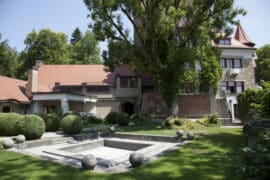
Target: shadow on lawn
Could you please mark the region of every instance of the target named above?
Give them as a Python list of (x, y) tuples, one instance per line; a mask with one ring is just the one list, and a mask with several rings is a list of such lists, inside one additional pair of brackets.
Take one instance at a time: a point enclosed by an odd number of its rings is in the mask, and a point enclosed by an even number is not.
[[(205, 135), (200, 135), (197, 140), (170, 153), (154, 162), (149, 164), (134, 171), (128, 173), (123, 176), (124, 177), (132, 179), (182, 179), (188, 180), (189, 179), (195, 180), (202, 179), (235, 179), (239, 180), (241, 177), (237, 170), (239, 170), (239, 165), (236, 160), (241, 147), (244, 146), (244, 137), (239, 133), (221, 132)], [(120, 177), (114, 177), (115, 180)]]
[(143, 179), (147, 180), (152, 179), (163, 179), (183, 179), (187, 180), (190, 179), (194, 180), (203, 179), (241, 179), (238, 173), (234, 170), (238, 168), (235, 158), (244, 142), (244, 138), (241, 133), (223, 132), (219, 132), (206, 135), (204, 134), (198, 136), (196, 140), (189, 144), (181, 147), (171, 152), (151, 163), (126, 173), (116, 174), (99, 174), (80, 170), (67, 166), (61, 166), (50, 162), (37, 159), (34, 158), (0, 150), (0, 173), (1, 171), (0, 180), (15, 179), (40, 179), (42, 180), (55, 179), (59, 180), (64, 179), (110, 179), (114, 180), (125, 179)]

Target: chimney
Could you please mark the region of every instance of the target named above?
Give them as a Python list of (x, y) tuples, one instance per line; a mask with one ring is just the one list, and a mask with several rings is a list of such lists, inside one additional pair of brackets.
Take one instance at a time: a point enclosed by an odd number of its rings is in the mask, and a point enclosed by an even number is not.
[(39, 60), (36, 60), (35, 62), (35, 66), (32, 68), (37, 70), (43, 65), (43, 61)]
[(40, 60), (36, 60), (36, 62), (32, 69), (28, 71), (28, 81), (26, 85), (26, 93), (28, 97), (31, 97), (33, 92), (37, 92), (38, 90), (38, 71), (41, 66), (42, 66), (43, 62)]

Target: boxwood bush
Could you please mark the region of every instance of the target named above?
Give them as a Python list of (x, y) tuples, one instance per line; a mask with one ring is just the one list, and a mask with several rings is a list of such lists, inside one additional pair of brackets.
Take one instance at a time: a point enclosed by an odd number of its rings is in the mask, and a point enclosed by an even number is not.
[(104, 119), (100, 117), (92, 116), (87, 116), (83, 117), (84, 121), (84, 124), (89, 125), (89, 124), (98, 123), (103, 123), (104, 121)]
[(60, 125), (62, 130), (67, 134), (76, 134), (80, 132), (83, 128), (83, 119), (79, 116), (75, 114), (67, 114), (69, 115), (65, 115), (61, 120), (61, 121)]
[(21, 120), (22, 119), (22, 115), (15, 113), (0, 113), (0, 135), (5, 136), (12, 136), (16, 135), (16, 126), (17, 122)]
[(36, 115), (24, 115), (22, 119), (18, 121), (17, 122), (16, 126), (17, 132), (17, 134), (23, 134), (28, 140), (35, 139), (39, 139), (45, 131), (45, 124), (44, 120), (40, 117)]
[(165, 124), (166, 127), (173, 128), (177, 128), (181, 127), (187, 129), (193, 129), (195, 128), (194, 124), (190, 119), (182, 117), (170, 117), (166, 119), (164, 124)]
[(118, 124), (118, 112), (110, 112), (105, 118), (105, 120), (107, 123)]
[(197, 119), (197, 123), (201, 124), (208, 127), (219, 127), (221, 126), (221, 122), (217, 113), (213, 113), (215, 114), (209, 115), (206, 117), (202, 119), (198, 120)]
[(128, 114), (123, 112), (119, 112), (117, 116), (117, 120), (119, 125), (122, 126), (127, 126), (129, 124), (130, 120), (130, 118)]
[(58, 114), (54, 113), (47, 113), (49, 114), (43, 113), (36, 113), (36, 115), (40, 116), (45, 122), (46, 127), (46, 131), (58, 131), (60, 127), (60, 116)]
[(130, 116), (130, 121), (134, 122), (136, 124), (144, 123), (155, 119), (156, 118), (152, 117), (152, 115), (141, 113), (137, 113)]

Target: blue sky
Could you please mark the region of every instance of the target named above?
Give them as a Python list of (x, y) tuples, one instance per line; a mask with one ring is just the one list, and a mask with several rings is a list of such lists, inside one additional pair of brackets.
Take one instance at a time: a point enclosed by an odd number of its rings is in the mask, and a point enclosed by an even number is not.
[[(84, 32), (89, 27), (87, 27), (90, 21), (87, 17), (88, 11), (82, 0), (9, 0), (0, 0), (0, 32), (2, 35), (2, 39), (8, 39), (10, 45), (20, 51), (25, 47), (23, 42), (27, 34), (34, 29), (38, 31), (43, 28), (49, 28), (54, 31), (59, 32), (63, 32), (70, 36), (74, 29), (78, 27)], [(242, 26), (246, 31), (252, 41), (256, 43), (256, 47), (260, 47), (265, 44), (270, 44), (270, 32), (268, 22), (269, 22), (270, 12), (269, 10), (270, 6), (270, 0), (235, 0), (235, 5), (245, 8), (249, 13), (244, 17), (238, 17), (241, 21)], [(106, 43), (100, 43), (101, 49), (106, 49)]]

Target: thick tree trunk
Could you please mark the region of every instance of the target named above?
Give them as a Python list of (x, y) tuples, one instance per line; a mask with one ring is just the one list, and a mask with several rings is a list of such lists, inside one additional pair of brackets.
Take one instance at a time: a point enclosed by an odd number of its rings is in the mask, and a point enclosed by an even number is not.
[(171, 115), (175, 117), (178, 116), (179, 111), (178, 102), (178, 96), (176, 95), (172, 104), (171, 109)]

